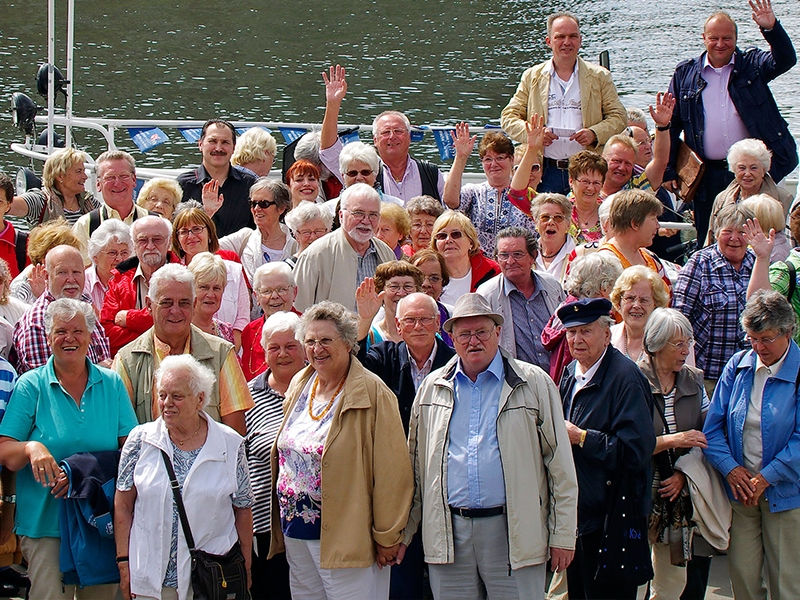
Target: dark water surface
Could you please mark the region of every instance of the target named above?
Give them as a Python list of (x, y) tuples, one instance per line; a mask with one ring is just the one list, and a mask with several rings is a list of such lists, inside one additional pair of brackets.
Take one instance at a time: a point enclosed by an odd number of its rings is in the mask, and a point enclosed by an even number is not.
[[(646, 108), (658, 90), (665, 90), (677, 61), (700, 54), (703, 18), (722, 6), (706, 0), (645, 2), (628, 0), (575, 1), (566, 5), (544, 1), (386, 1), (330, 0), (165, 2), (154, 0), (123, 2), (76, 0), (74, 115), (114, 118), (203, 119), (217, 115), (233, 119), (322, 122), (325, 90), (319, 73), (331, 63), (340, 63), (348, 69), (349, 94), (342, 107), (343, 123), (370, 123), (375, 114), (388, 108), (404, 110), (415, 124), (451, 124), (463, 119), (475, 125), (499, 121), (499, 113), (515, 89), (522, 70), (548, 57), (544, 43), (546, 15), (565, 6), (582, 18), (583, 57), (596, 62), (599, 51), (610, 50), (612, 72), (624, 104)], [(5, 108), (13, 91), (24, 91), (40, 104), (47, 102), (35, 93), (34, 73), (47, 56), (47, 4), (45, 0), (0, 1), (0, 83)], [(116, 141), (148, 166), (179, 167), (197, 161), (196, 148), (171, 129), (169, 142), (143, 156), (127, 138)], [(800, 66), (771, 84), (776, 98), (796, 137), (800, 135)], [(745, 2), (724, 4), (740, 25), (739, 46), (765, 45)], [(800, 9), (797, 0), (774, 0), (774, 9), (796, 44), (800, 43)], [(5, 149), (20, 137), (4, 107), (0, 128), (0, 143)], [(95, 134), (78, 130), (76, 141), (95, 155), (101, 147)], [(26, 163), (7, 149), (0, 154), (2, 169)], [(65, 26), (58, 33), (56, 65), (64, 69)], [(412, 151), (438, 160), (431, 141)], [(66, 1), (58, 0), (57, 23), (66, 23)]]

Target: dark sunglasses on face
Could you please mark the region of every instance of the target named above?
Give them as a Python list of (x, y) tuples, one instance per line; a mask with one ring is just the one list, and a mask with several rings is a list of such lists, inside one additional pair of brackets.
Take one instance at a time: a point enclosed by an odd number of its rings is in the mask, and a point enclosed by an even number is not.
[(444, 241), (449, 237), (454, 240), (457, 240), (462, 238), (464, 234), (460, 230), (455, 230), (449, 233), (445, 232), (439, 232), (434, 236), (437, 241)]
[(265, 210), (272, 206), (278, 204), (274, 201), (260, 200), (250, 200), (250, 208), (255, 208), (257, 207)]

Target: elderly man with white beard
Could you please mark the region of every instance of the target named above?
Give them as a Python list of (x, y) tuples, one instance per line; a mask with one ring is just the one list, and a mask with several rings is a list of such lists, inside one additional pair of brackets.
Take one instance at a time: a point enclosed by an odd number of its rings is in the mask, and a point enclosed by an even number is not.
[(330, 300), (355, 309), (355, 292), (359, 284), (367, 277), (374, 277), (377, 265), (396, 259), (393, 251), (384, 243), (375, 237), (375, 232), (380, 216), (381, 201), (378, 192), (366, 184), (359, 183), (347, 188), (342, 194), (339, 214), (341, 228), (322, 237), (311, 244), (299, 257), (294, 271), (298, 292), (294, 305), (297, 310), (304, 311), (313, 304), (325, 300)]

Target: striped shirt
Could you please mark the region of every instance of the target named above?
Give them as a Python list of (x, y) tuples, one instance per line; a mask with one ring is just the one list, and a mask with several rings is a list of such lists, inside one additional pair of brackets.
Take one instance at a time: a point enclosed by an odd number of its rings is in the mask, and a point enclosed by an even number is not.
[(269, 534), (270, 528), (272, 477), (270, 456), (272, 447), (279, 431), (283, 418), (282, 404), (285, 398), (268, 385), (269, 370), (254, 378), (248, 385), (256, 406), (245, 414), (247, 432), (245, 439), (251, 484), (255, 501), (253, 508), (253, 518), (254, 534)]

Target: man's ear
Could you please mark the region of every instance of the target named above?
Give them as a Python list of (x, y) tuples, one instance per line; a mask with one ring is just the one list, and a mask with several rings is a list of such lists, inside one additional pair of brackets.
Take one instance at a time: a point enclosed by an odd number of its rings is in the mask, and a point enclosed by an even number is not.
[(152, 316), (152, 302), (149, 296), (145, 296), (145, 308), (147, 309), (151, 316)]

